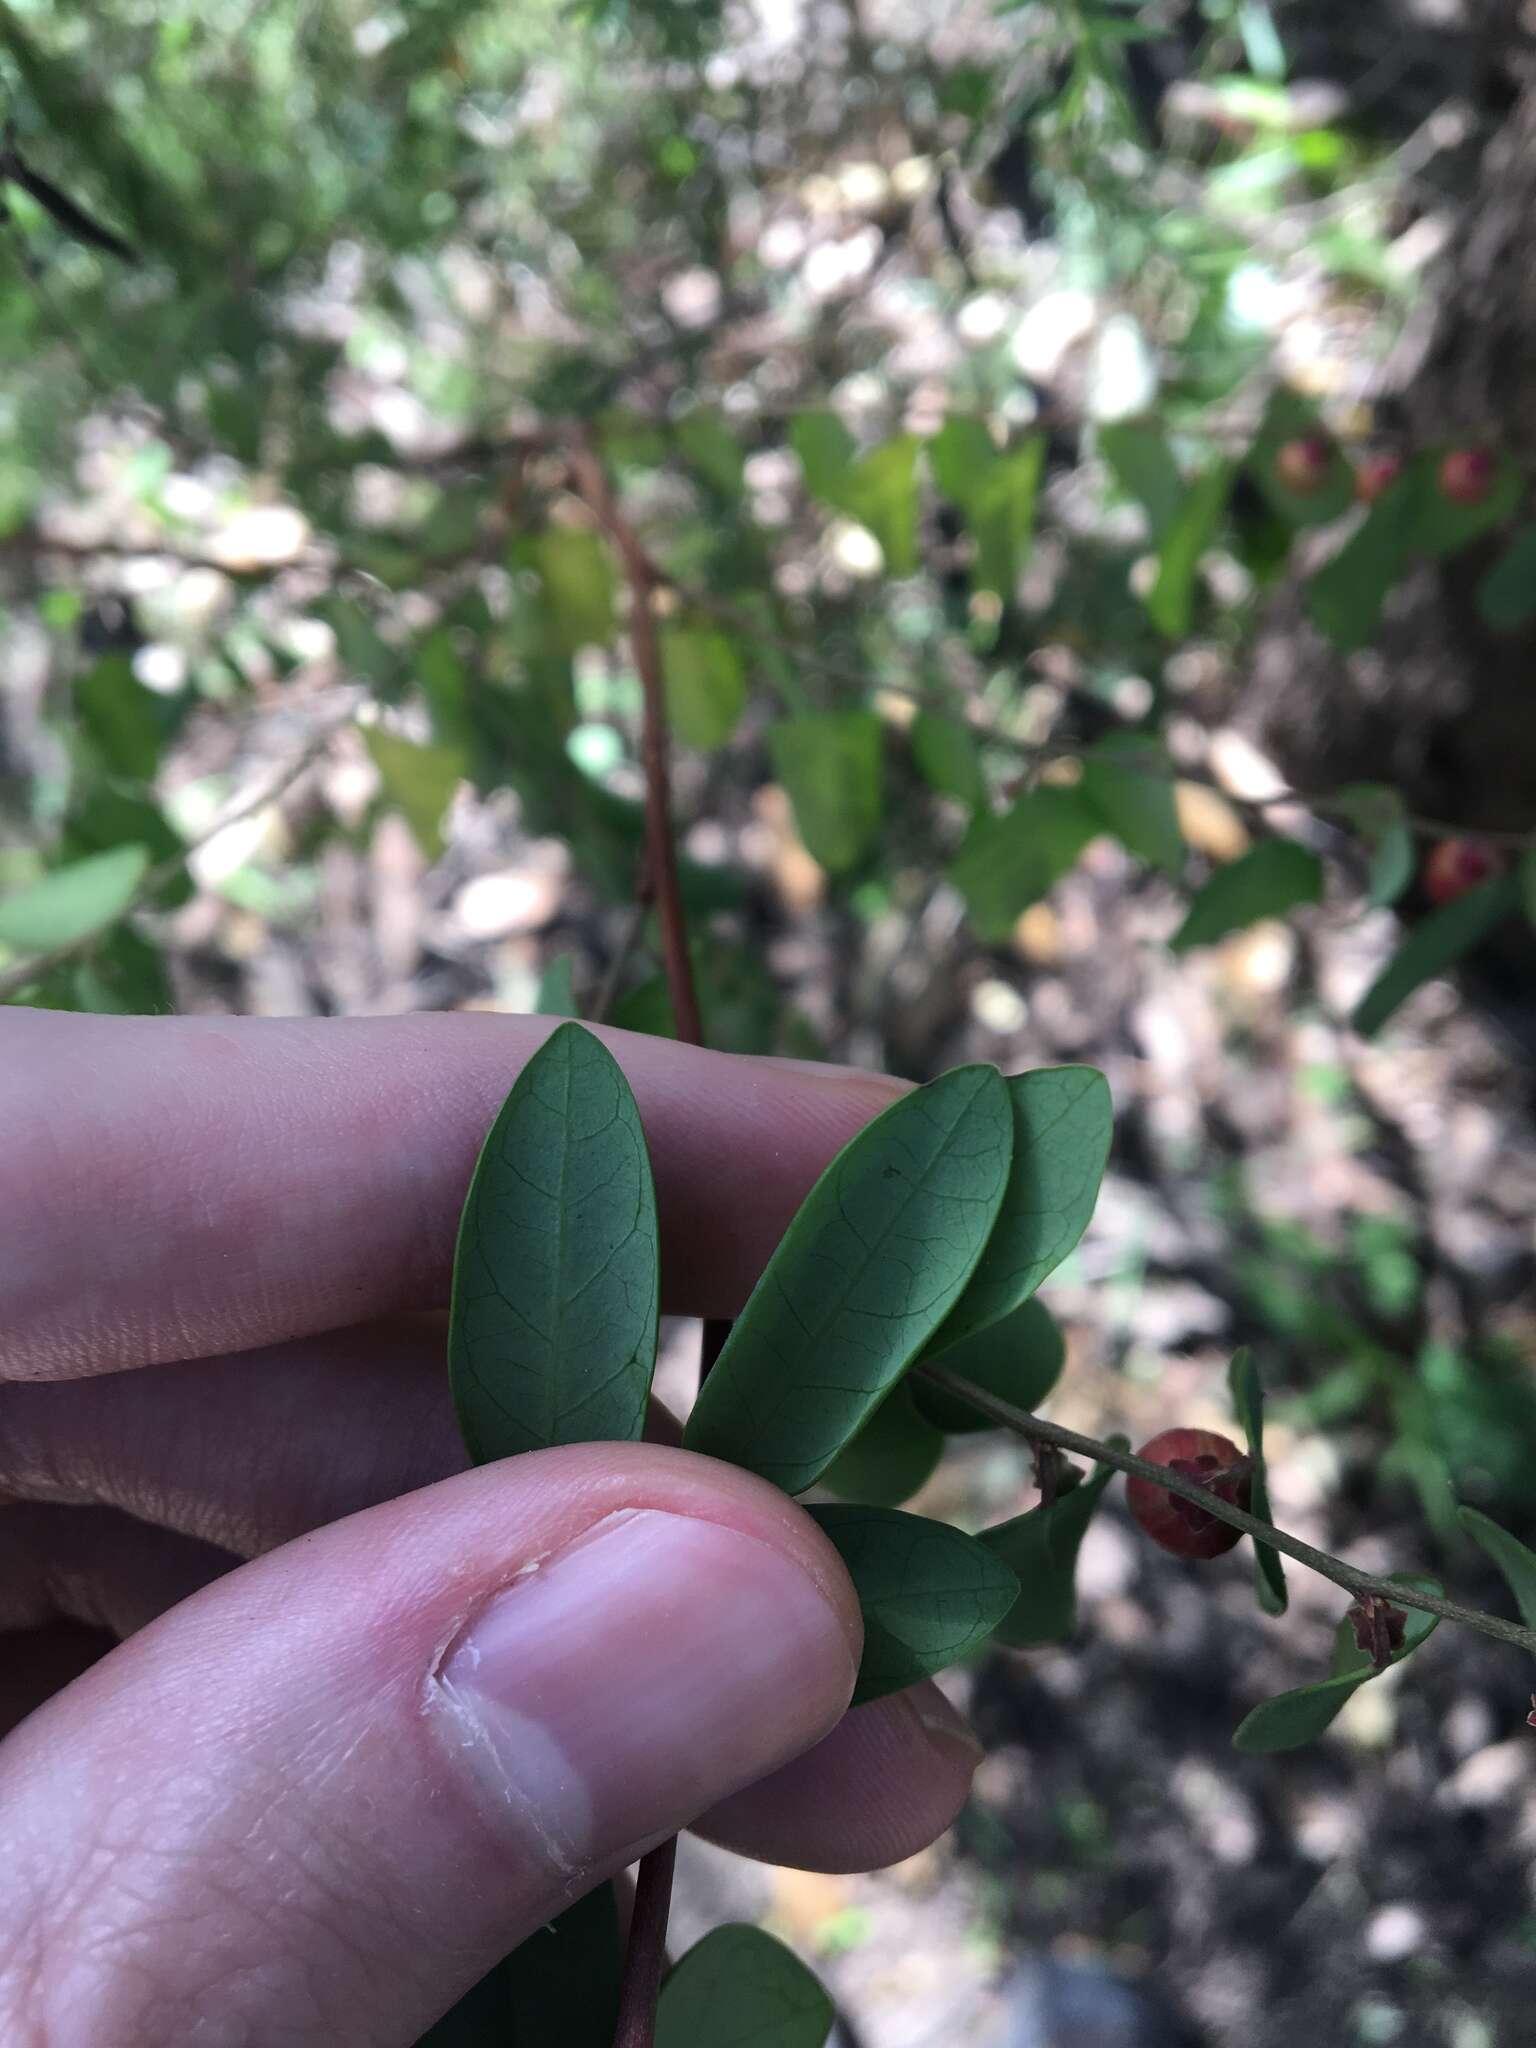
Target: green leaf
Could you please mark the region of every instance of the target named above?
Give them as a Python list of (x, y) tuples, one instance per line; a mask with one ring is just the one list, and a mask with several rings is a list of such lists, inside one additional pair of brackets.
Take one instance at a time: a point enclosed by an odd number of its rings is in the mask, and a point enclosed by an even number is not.
[(941, 493), (958, 507), (964, 508), (970, 501), (978, 478), (985, 474), (998, 456), (999, 450), (984, 422), (974, 415), (956, 413), (948, 417), (939, 431), (927, 441), (926, 450), (934, 481)]
[(916, 461), (920, 443), (913, 435), (897, 435), (871, 450), (852, 466), (844, 483), (844, 509), (874, 534), (881, 546), (886, 574), (897, 579), (912, 576), (918, 568), (917, 531), (918, 505)]
[(157, 701), (137, 679), (126, 655), (106, 655), (75, 679), (74, 694), (76, 712), (104, 767), (113, 774), (140, 782), (149, 782), (157, 772), (165, 732)]
[(873, 1506), (894, 1507), (911, 1498), (925, 1484), (940, 1460), (944, 1446), (942, 1432), (921, 1412), (916, 1387), (910, 1379), (899, 1382), (822, 1475), (822, 1485), (847, 1500)]
[(1352, 652), (1368, 644), (1376, 634), (1387, 595), (1406, 573), (1413, 558), (1414, 537), (1424, 485), (1423, 473), (1413, 468), (1397, 479), (1375, 502), (1348, 541), (1312, 576), (1306, 598), (1310, 617), (1342, 652)]
[[(1257, 1368), (1247, 1348), (1236, 1351), (1229, 1368), (1229, 1386), (1236, 1414), (1246, 1434), (1248, 1454), (1252, 1466), (1250, 1512), (1264, 1522), (1272, 1522), (1263, 1445), (1263, 1389)], [(1288, 1600), (1282, 1556), (1278, 1551), (1255, 1540), (1255, 1589), (1260, 1606), (1266, 1613), (1277, 1616), (1285, 1612)]]
[(689, 467), (724, 498), (739, 500), (743, 484), (744, 458), (742, 447), (719, 412), (709, 408), (700, 408), (679, 421), (673, 429), (677, 445)]
[(1105, 828), (1133, 854), (1172, 877), (1182, 874), (1187, 850), (1178, 821), (1173, 770), (1164, 750), (1154, 741), (1135, 735), (1112, 735), (1083, 758), (1081, 788), (1086, 799), (1102, 820)]
[(812, 1506), (807, 1511), (835, 1546), (854, 1584), (864, 1622), (864, 1651), (852, 1698), (853, 1706), (901, 1690), (965, 1657), (982, 1645), (1019, 1596), (1019, 1584), (1012, 1571), (988, 1547), (948, 1525), (886, 1507)]
[(1386, 784), (1356, 784), (1340, 790), (1330, 800), (1328, 810), (1343, 817), (1370, 845), (1369, 901), (1373, 907), (1387, 907), (1399, 897), (1411, 882), (1416, 866), (1416, 846), (1401, 794)]
[(1097, 446), (1122, 491), (1145, 508), (1154, 542), (1161, 542), (1174, 520), (1184, 494), (1183, 480), (1162, 428), (1154, 422), (1134, 420), (1100, 427)]
[(731, 1925), (715, 1928), (686, 1953), (667, 1978), (659, 1997), (654, 2048), (786, 2048), (824, 2048), (835, 2017), (832, 2001), (811, 1972), (783, 1944), (753, 1926)]
[(615, 577), (611, 553), (602, 536), (588, 529), (576, 527), (551, 527), (527, 540), (518, 551), (539, 577), (543, 607), (553, 650), (569, 656), (586, 645), (607, 646), (613, 638), (616, 626), (614, 605)]
[(993, 1068), (969, 1065), (952, 1071), (894, 1103), (843, 1148), (804, 1200), (732, 1330), (689, 1418), (684, 1441), (689, 1448), (744, 1466), (795, 1494), (815, 1482), (933, 1337), (976, 1267), (1005, 1196), (1013, 1139), (1013, 1118), (1003, 1081)]
[(1515, 631), (1536, 617), (1536, 524), (1526, 524), (1515, 531), (1499, 559), (1483, 577), (1476, 591), (1476, 607), (1484, 622), (1496, 631)]
[(660, 637), (668, 716), (677, 738), (687, 745), (706, 751), (724, 744), (736, 729), (747, 701), (746, 675), (734, 640), (717, 628), (706, 624), (668, 625)]
[[(1329, 523), (1347, 511), (1356, 500), (1356, 482), (1353, 470), (1311, 404), (1294, 392), (1281, 388), (1272, 395), (1261, 430), (1250, 452), (1247, 465), (1249, 475), (1277, 513), (1292, 526), (1315, 527)], [(1277, 458), (1282, 445), (1293, 440), (1319, 441), (1330, 451), (1327, 473), (1313, 490), (1297, 491), (1289, 487), (1277, 473)]]
[(1093, 1213), (1113, 1134), (1113, 1107), (1105, 1076), (1093, 1067), (1076, 1065), (1034, 1070), (1007, 1079), (1007, 1089), (1013, 1120), (1013, 1142), (1009, 1180), (998, 1219), (970, 1282), (936, 1340), (933, 1352), (1007, 1316), (1027, 1300), (1078, 1244)]
[(1279, 916), (1299, 906), (1322, 901), (1324, 871), (1317, 856), (1290, 839), (1265, 839), (1235, 862), (1216, 870), (1195, 898), (1185, 919), (1170, 944), (1175, 954), (1215, 942), (1262, 919)]
[(547, 963), (540, 977), (534, 1006), (536, 1014), (572, 1019), (579, 1017), (573, 990), (573, 963), (571, 954), (563, 953)]
[(986, 787), (975, 741), (968, 727), (958, 719), (922, 709), (913, 720), (908, 732), (914, 760), (921, 775), (931, 788), (975, 810), (986, 802)]
[[(1082, 1539), (1114, 1470), (1104, 1465), (1091, 1478), (1081, 1480), (1053, 1502), (981, 1533), (980, 1541), (1014, 1571), (1021, 1587), (1018, 1598), (996, 1628), (996, 1639), (1003, 1646), (1021, 1648), (1066, 1640), (1072, 1634), (1076, 1619), (1075, 1569)], [(1127, 1448), (1126, 1438), (1108, 1439), (1115, 1448)]]
[(344, 669), (372, 684), (378, 696), (387, 701), (394, 697), (404, 668), (404, 655), (383, 640), (363, 606), (350, 597), (334, 595), (315, 607), (317, 615), (329, 625), (335, 637), (338, 660)]
[[(1031, 1298), (1007, 1315), (942, 1348), (932, 1350), (923, 1361), (963, 1379), (1002, 1400), (1029, 1412), (1045, 1399), (1058, 1380), (1065, 1361), (1065, 1348), (1059, 1327), (1040, 1301)], [(998, 1426), (968, 1402), (918, 1375), (904, 1382), (922, 1416), (937, 1430), (951, 1434), (981, 1432)]]
[(361, 728), (363, 740), (381, 778), (386, 800), (403, 815), (428, 862), (438, 859), (443, 850), (441, 823), (455, 792), (467, 773), (464, 758), (456, 748), (411, 742), (375, 726)]
[(76, 944), (120, 918), (132, 904), (149, 862), (143, 846), (128, 845), (59, 867), (27, 886), (0, 899), (0, 944), (27, 954)]
[(1504, 875), (1490, 879), (1460, 898), (1430, 913), (1408, 933), (1401, 945), (1356, 1008), (1350, 1023), (1362, 1037), (1373, 1037), (1399, 1006), (1425, 982), (1443, 975), (1520, 907), (1520, 887), (1516, 876)]
[(1232, 481), (1231, 465), (1217, 464), (1193, 482), (1162, 534), (1157, 578), (1146, 602), (1151, 621), (1167, 638), (1182, 639), (1191, 631), (1196, 576), (1199, 563), (1208, 547), (1228, 499)]
[(828, 412), (808, 412), (797, 415), (791, 423), (790, 444), (801, 465), (807, 489), (812, 496), (836, 507), (843, 505), (842, 492), (856, 453), (856, 443), (837, 417)]
[(799, 835), (812, 856), (831, 873), (843, 872), (859, 864), (880, 830), (883, 800), (882, 724), (874, 712), (853, 710), (808, 714), (778, 723), (768, 730), (767, 741), (774, 771), (790, 798)]
[(476, 1463), (554, 1444), (641, 1438), (655, 1358), (658, 1318), (658, 1235), (652, 1175), (639, 1115), (621, 1068), (595, 1036), (574, 1022), (559, 1026), (518, 1076), (484, 1143), (466, 1199), (456, 1251), (449, 1335), (450, 1382), (465, 1443)]
[(1031, 535), (1045, 452), (1044, 436), (1035, 435), (1010, 450), (999, 450), (981, 420), (957, 414), (926, 444), (930, 465), (939, 490), (961, 509), (977, 551), (971, 579), (975, 588), (992, 592), (1005, 602), (1011, 599)]
[(1432, 557), (1442, 557), (1459, 550), (1511, 517), (1524, 489), (1524, 476), (1519, 464), (1507, 456), (1501, 457), (1485, 498), (1473, 505), (1459, 504), (1445, 495), (1438, 482), (1438, 459), (1429, 455), (1414, 466), (1424, 481), (1418, 497), (1419, 514), (1414, 531), (1414, 547)]
[(1522, 1622), (1529, 1628), (1536, 1628), (1536, 1553), (1478, 1510), (1464, 1506), (1458, 1510), (1458, 1518), (1463, 1528), (1485, 1551), (1497, 1566), (1513, 1594)]
[(613, 1884), (605, 1882), (584, 1896), (507, 1956), (417, 2042), (418, 2048), (502, 2048), (502, 2044), (560, 2044), (560, 2048), (610, 2048), (617, 2023), (622, 1965), (622, 1946)]
[(1517, 883), (1525, 916), (1529, 922), (1536, 924), (1536, 846), (1527, 849), (1521, 857), (1517, 871)]
[(1045, 787), (1023, 795), (1006, 814), (979, 814), (948, 871), (948, 880), (964, 896), (977, 935), (987, 942), (1005, 942), (1021, 912), (1040, 899), (1069, 871), (1086, 845), (1102, 828), (1101, 818), (1080, 788)]
[[(1374, 1676), (1367, 1656), (1356, 1645), (1348, 1619), (1338, 1624), (1330, 1678), (1267, 1699), (1249, 1713), (1234, 1735), (1234, 1746), (1246, 1753), (1271, 1753), (1299, 1747), (1322, 1736), (1351, 1695)], [(1411, 1608), (1407, 1610), (1403, 1647), (1390, 1661), (1398, 1664), (1432, 1633), (1439, 1618)], [(1437, 1581), (1411, 1574), (1393, 1574), (1393, 1579), (1409, 1588), (1440, 1594), (1443, 1590)]]

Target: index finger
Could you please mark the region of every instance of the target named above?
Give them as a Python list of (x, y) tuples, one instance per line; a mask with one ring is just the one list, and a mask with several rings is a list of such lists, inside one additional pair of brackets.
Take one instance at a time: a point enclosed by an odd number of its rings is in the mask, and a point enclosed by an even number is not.
[[(457, 1219), (479, 1144), (518, 1071), (554, 1026), (554, 1019), (470, 1014), (319, 1020), (113, 1018), (11, 1009), (0, 1021), (0, 1378), (67, 1378), (242, 1349), (446, 1300)], [(603, 1029), (634, 1087), (654, 1164), (663, 1241), (665, 1307), (715, 1317), (737, 1311), (807, 1187), (838, 1148), (903, 1085), (878, 1075), (700, 1051), (671, 1041)]]

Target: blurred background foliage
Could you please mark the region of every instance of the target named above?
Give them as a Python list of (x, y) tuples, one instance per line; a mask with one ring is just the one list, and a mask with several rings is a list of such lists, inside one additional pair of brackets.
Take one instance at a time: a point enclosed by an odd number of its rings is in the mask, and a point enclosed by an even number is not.
[[(1095, 1061), (1115, 1087), (1117, 1146), (1095, 1233), (1048, 1292), (1068, 1338), (1058, 1412), (1087, 1427), (1225, 1426), (1224, 1358), (1249, 1341), (1271, 1387), (1278, 1518), (1322, 1539), (1479, 1578), (1450, 1510), (1468, 1498), (1532, 1534), (1533, 888), (1536, 376), (1536, 100), (1527, 27), (1506, 0), (1148, 0), (522, 0), (519, 6), (361, 0), (0, 0), (0, 177), (0, 987), (6, 1000), (102, 1011), (299, 1012), (570, 1008), (642, 1031), (674, 1028), (643, 878), (639, 601), (657, 625), (693, 953), (708, 1042), (932, 1073), (961, 1058)], [(1326, 1786), (1352, 1820), (1331, 1838), (1300, 1790), (1287, 1820), (1249, 1777), (1181, 1792), (1188, 1826), (1161, 1844), (1129, 1794), (1104, 1818), (1122, 1723), (1055, 1731), (1053, 1699), (1119, 1671), (1146, 1707), (1145, 1774), (1192, 1770), (1204, 1724), (1309, 1671), (1332, 1619), (1304, 1601), (1278, 1648), (1202, 1589), (1204, 1621), (1107, 1517), (1084, 1545), (1084, 1628), (1100, 1645), (980, 1686), (995, 1732), (1067, 1756), (1060, 1831), (1020, 1815), (1028, 1771), (983, 1798), (915, 1933), (899, 1891), (776, 1894), (763, 1910), (824, 1956), (880, 2043), (957, 2038), (992, 1994), (1005, 1935), (1086, 1942), (1130, 1972), (1155, 1961), (1214, 2040), (1500, 2041), (1499, 1987), (1530, 1966), (1530, 1898), (1471, 1915), (1430, 1872), (1448, 1829), (1486, 1827), (1476, 1853), (1519, 1894), (1517, 1814), (1441, 1793), (1442, 1835), (1395, 1851), (1421, 1932), (1371, 1945), (1390, 1810), (1366, 1784), (1383, 1732), (1343, 1717)], [(1520, 1682), (1439, 1641), (1416, 1663), (1399, 1784), (1442, 1785), (1500, 1746)], [(1323, 1866), (1352, 1872), (1305, 1947), (1305, 1989), (1273, 1990), (1283, 1941), (1212, 1847), (1214, 1798), (1297, 1914)], [(983, 1434), (948, 1481), (992, 1520), (1030, 1498), (1027, 1466)], [(938, 1987), (892, 1997), (875, 1963), (931, 1946)], [(1425, 855), (1469, 837), (1465, 894), (1430, 885)], [(1472, 502), (1445, 487), (1448, 453), (1479, 462)], [(1178, 1692), (1193, 1655), (1221, 1702)]]

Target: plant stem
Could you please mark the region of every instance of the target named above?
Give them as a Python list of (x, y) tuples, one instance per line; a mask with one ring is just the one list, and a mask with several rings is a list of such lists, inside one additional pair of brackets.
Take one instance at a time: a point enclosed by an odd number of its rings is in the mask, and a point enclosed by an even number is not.
[(665, 1942), (677, 1846), (674, 1836), (643, 1857), (638, 1870), (613, 2048), (653, 2048), (657, 2000), (665, 1957)]
[(661, 929), (663, 957), (678, 1038), (687, 1044), (702, 1044), (702, 1027), (689, 950), (670, 809), (667, 719), (663, 675), (653, 605), (657, 578), (650, 559), (617, 506), (599, 455), (588, 442), (571, 451), (572, 475), (590, 512), (611, 538), (619, 554), (630, 589), (629, 631), (644, 702), (642, 749), (645, 785), (645, 833), (648, 883), (655, 896)]
[(1395, 1605), (1429, 1612), (1536, 1655), (1536, 1631), (1451, 1601), (1360, 1570), (1226, 1502), (1178, 1471), (1037, 1417), (942, 1369), (930, 1366), (919, 1368), (925, 1378), (1029, 1441), (1046, 1444), (1153, 1483), (1318, 1573), (1357, 1597), (1373, 1594)]

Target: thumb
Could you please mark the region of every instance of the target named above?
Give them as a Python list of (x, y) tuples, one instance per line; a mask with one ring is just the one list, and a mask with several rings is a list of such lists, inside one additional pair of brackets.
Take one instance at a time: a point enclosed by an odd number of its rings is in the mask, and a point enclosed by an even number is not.
[(0, 1960), (0, 2039), (104, 2040), (129, 2048), (176, 2039), (407, 2045), (505, 1952), (581, 1893), (725, 1797), (817, 1742), (840, 1718), (852, 1686), (860, 1633), (851, 1589), (817, 1529), (779, 1493), (735, 1470), (664, 1447), (603, 1445), (540, 1453), (466, 1474), (323, 1529), (227, 1576), (142, 1631), (24, 1723), (0, 1749), (0, 1925), (27, 1932)]

